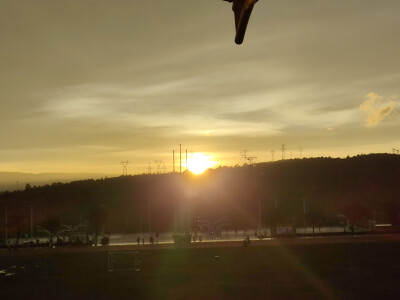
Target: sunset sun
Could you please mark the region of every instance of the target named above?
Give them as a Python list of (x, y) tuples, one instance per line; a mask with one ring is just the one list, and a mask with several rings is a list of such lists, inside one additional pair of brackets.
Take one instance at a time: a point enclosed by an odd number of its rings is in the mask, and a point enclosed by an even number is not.
[(212, 161), (209, 156), (203, 153), (195, 153), (190, 157), (188, 159), (188, 167), (189, 171), (195, 174), (200, 174), (209, 168), (213, 167), (217, 163), (213, 161)]

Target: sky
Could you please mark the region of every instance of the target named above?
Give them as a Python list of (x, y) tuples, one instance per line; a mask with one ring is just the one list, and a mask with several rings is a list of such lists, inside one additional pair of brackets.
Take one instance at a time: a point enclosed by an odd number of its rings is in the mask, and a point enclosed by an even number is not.
[(258, 162), (282, 159), (281, 145), (286, 144), (285, 158), (328, 156), (342, 157), (371, 153), (392, 152), (393, 148), (400, 149), (400, 0), (261, 0), (254, 6), (243, 45), (234, 44), (235, 29), (231, 4), (221, 0), (175, 0), (117, 1), (62, 0), (54, 1), (0, 0), (0, 172), (81, 172), (122, 173), (121, 161), (129, 161), (128, 174), (147, 173), (149, 164), (156, 170), (155, 160), (164, 162), (166, 171), (172, 171), (172, 150), (179, 156), (179, 144), (190, 153), (205, 153), (219, 165), (231, 166), (240, 163), (242, 150), (248, 150), (248, 156), (254, 156)]

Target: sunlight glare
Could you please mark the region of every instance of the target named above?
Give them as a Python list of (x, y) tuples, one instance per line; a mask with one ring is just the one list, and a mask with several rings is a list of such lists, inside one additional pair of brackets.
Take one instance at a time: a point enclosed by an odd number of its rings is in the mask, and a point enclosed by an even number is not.
[(195, 153), (190, 157), (188, 159), (188, 167), (189, 171), (195, 174), (200, 174), (209, 168), (213, 167), (217, 163), (213, 161), (212, 161), (208, 155), (203, 153)]

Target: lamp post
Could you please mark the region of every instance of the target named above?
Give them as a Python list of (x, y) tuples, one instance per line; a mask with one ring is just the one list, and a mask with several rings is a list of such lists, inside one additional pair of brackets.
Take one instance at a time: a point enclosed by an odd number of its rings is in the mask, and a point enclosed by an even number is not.
[(149, 233), (151, 237), (151, 211), (150, 198), (148, 198), (148, 216), (149, 222), (148, 220), (149, 224)]
[(5, 209), (5, 237), (7, 241), (8, 238), (8, 209), (6, 204)]
[(263, 178), (264, 174), (261, 170), (260, 175), (260, 184), (259, 189), (260, 193), (258, 199), (258, 228), (260, 239), (261, 237), (262, 219), (261, 202), (261, 198), (262, 198), (264, 194), (263, 192), (264, 176)]
[(31, 216), (30, 221), (30, 226), (31, 228), (30, 233), (31, 241), (33, 238), (33, 205), (31, 202), (30, 209)]
[(306, 234), (306, 209), (305, 198), (303, 198), (303, 206), (304, 222), (304, 234)]

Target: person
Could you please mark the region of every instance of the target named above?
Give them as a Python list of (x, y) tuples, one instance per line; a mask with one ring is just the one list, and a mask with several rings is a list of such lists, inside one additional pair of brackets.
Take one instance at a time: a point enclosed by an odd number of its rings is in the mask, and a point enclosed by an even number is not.
[(140, 243), (140, 238), (141, 237), (137, 236), (137, 245), (141, 244)]
[(150, 244), (153, 245), (154, 243), (154, 239), (152, 235), (150, 237)]
[(142, 243), (144, 246), (144, 235), (142, 238)]

